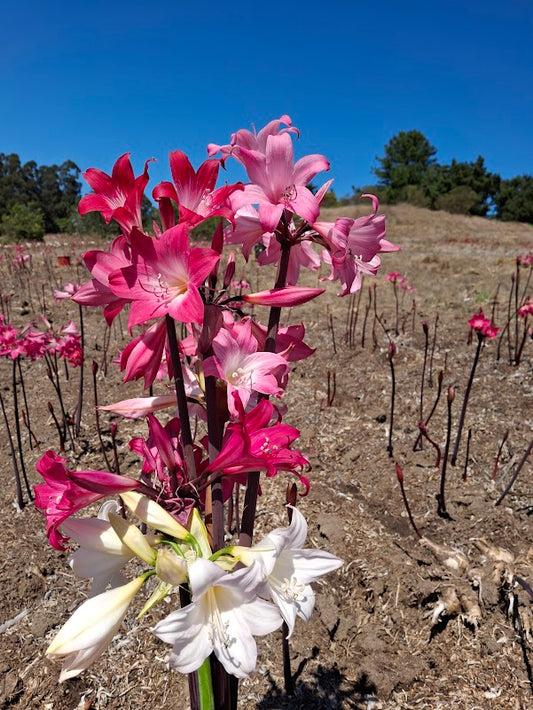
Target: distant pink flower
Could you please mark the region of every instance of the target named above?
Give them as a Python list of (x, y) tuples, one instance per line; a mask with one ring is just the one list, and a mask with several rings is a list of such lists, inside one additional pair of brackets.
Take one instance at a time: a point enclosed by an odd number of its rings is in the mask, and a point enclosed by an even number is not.
[(400, 278), (401, 278), (401, 274), (399, 272), (393, 271), (386, 275), (385, 278), (388, 281), (392, 283), (397, 283)]
[(483, 311), (481, 309), (478, 314), (474, 314), (468, 322), (471, 327), (478, 335), (478, 337), (485, 337), (489, 339), (496, 337), (496, 336), (500, 328), (493, 326), (490, 319), (485, 318)]
[(179, 321), (200, 323), (203, 319), (204, 306), (198, 290), (220, 256), (211, 249), (195, 247), (191, 249), (188, 234), (190, 228), (184, 223), (163, 232), (160, 238), (152, 238), (134, 229), (131, 236), (131, 265), (122, 268), (110, 274), (109, 279), (110, 288), (116, 296), (131, 299), (131, 304), (128, 322), (130, 328), (167, 314)]
[(66, 283), (62, 289), (53, 289), (53, 296), (56, 301), (64, 300), (69, 299), (76, 293), (80, 286), (79, 284), (71, 283)]
[(233, 153), (244, 166), (251, 181), (242, 192), (236, 192), (231, 197), (232, 207), (237, 210), (246, 205), (255, 204), (259, 205), (259, 218), (264, 231), (275, 231), (284, 209), (296, 214), (311, 224), (318, 216), (320, 208), (319, 201), (306, 186), (318, 172), (329, 169), (329, 163), (325, 157), (320, 155), (308, 155), (294, 163), (292, 139), (288, 133), (267, 136), (265, 153), (240, 146), (235, 147)]
[(143, 173), (136, 178), (130, 161), (130, 154), (126, 153), (119, 158), (113, 167), (111, 176), (96, 168), (90, 168), (82, 174), (94, 192), (84, 196), (79, 203), (78, 210), (81, 215), (94, 211), (100, 212), (107, 224), (113, 219), (125, 230), (127, 236), (134, 226), (142, 230), (141, 206), (145, 188), (149, 180), (148, 171), (148, 164), (150, 160), (146, 161)]
[(231, 221), (233, 217), (233, 210), (228, 200), (229, 196), (236, 190), (243, 189), (241, 184), (228, 185), (215, 189), (216, 182), (220, 166), (220, 161), (213, 159), (205, 160), (196, 173), (184, 151), (177, 150), (170, 153), (170, 164), (173, 182), (162, 182), (153, 189), (153, 197), (159, 203), (165, 230), (175, 225), (172, 202), (178, 204), (180, 221), (195, 225), (208, 218), (215, 216), (221, 216)]
[(520, 317), (525, 318), (529, 315), (533, 315), (533, 301), (529, 298), (525, 300), (525, 301), (519, 309), (518, 314)]
[(58, 529), (62, 522), (81, 509), (109, 495), (120, 493), (138, 488), (141, 484), (133, 479), (111, 473), (93, 470), (77, 472), (69, 471), (65, 466), (67, 459), (57, 456), (53, 451), (49, 450), (36, 462), (37, 471), (45, 478), (45, 483), (35, 486), (35, 504), (45, 515), (47, 519), (47, 535), (51, 544), (55, 549), (62, 550), (67, 539), (60, 533)]

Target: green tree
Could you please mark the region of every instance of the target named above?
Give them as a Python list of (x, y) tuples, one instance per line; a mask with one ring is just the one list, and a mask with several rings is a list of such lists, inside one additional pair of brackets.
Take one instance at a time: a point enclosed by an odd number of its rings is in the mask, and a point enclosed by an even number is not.
[(516, 221), (527, 222), (533, 225), (533, 175), (521, 175), (508, 180), (502, 180), (500, 184), (500, 188), (494, 199), (497, 216), (504, 221)]
[(372, 169), (379, 181), (379, 185), (385, 189), (389, 201), (396, 201), (407, 198), (408, 186), (423, 186), (425, 182), (427, 173), (430, 168), (436, 161), (435, 157), (437, 150), (421, 132), (416, 130), (400, 131), (397, 135), (393, 136), (385, 147), (385, 156), (376, 158), (380, 165)]
[(21, 204), (23, 203), (15, 203), (7, 212), (2, 215), (0, 223), (0, 231), (3, 237), (10, 241), (17, 241), (21, 239), (42, 239), (45, 232), (44, 225), (44, 215), (37, 203)]
[[(500, 176), (489, 172), (486, 168), (483, 157), (479, 156), (474, 162), (460, 162), (453, 159), (450, 165), (434, 165), (428, 171), (425, 178), (424, 188), (432, 208), (441, 209), (467, 214), (483, 216), (487, 214), (498, 191), (500, 182)], [(471, 201), (467, 211), (463, 211), (467, 202)]]

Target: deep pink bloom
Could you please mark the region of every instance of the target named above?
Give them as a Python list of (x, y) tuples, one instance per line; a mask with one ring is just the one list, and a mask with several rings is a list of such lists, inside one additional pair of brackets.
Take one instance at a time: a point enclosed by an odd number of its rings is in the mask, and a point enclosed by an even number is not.
[(126, 153), (119, 158), (113, 167), (111, 176), (96, 168), (91, 168), (84, 172), (83, 176), (94, 192), (83, 197), (79, 203), (78, 210), (81, 215), (94, 211), (99, 211), (108, 224), (113, 218), (125, 230), (126, 236), (134, 226), (142, 230), (141, 207), (144, 191), (149, 179), (148, 172), (148, 164), (150, 160), (146, 161), (143, 173), (136, 178), (130, 161), (130, 154)]
[(259, 205), (259, 214), (261, 225), (265, 231), (274, 232), (284, 210), (297, 214), (311, 224), (317, 219), (320, 209), (320, 202), (306, 186), (318, 172), (329, 169), (329, 163), (325, 157), (320, 155), (308, 155), (294, 163), (293, 148), (291, 137), (288, 133), (267, 136), (265, 153), (238, 146), (234, 149), (234, 154), (243, 164), (252, 183), (245, 185), (243, 192), (235, 192), (231, 197), (232, 207), (237, 210), (246, 205), (255, 204)]
[(499, 329), (492, 324), (490, 319), (485, 318), (483, 311), (481, 309), (478, 314), (474, 314), (468, 322), (471, 327), (478, 335), (478, 337), (485, 337), (489, 339), (496, 337)]
[(169, 182), (162, 182), (153, 189), (153, 197), (159, 204), (164, 228), (169, 230), (175, 223), (171, 201), (178, 205), (180, 222), (187, 222), (192, 225), (196, 225), (206, 219), (215, 216), (224, 217), (229, 220), (233, 220), (233, 210), (228, 199), (234, 191), (242, 189), (242, 184), (228, 185), (215, 189), (220, 164), (219, 160), (211, 159), (204, 161), (196, 173), (184, 151), (177, 150), (170, 153), (170, 166), (173, 179), (173, 184)]
[(132, 300), (128, 322), (130, 328), (167, 314), (179, 321), (201, 323), (203, 319), (204, 306), (198, 289), (219, 259), (219, 255), (211, 249), (195, 247), (191, 249), (189, 242), (189, 224), (180, 224), (163, 233), (157, 240), (134, 229), (131, 236), (131, 264), (110, 274), (109, 279), (110, 288), (116, 296)]
[(122, 352), (120, 358), (120, 369), (125, 372), (124, 381), (137, 380), (144, 377), (144, 388), (148, 389), (155, 380), (159, 370), (163, 356), (166, 342), (166, 324), (164, 318), (148, 327), (145, 331), (128, 343)]
[(42, 510), (47, 519), (47, 535), (51, 544), (55, 549), (62, 550), (67, 538), (60, 533), (58, 529), (62, 522), (81, 509), (107, 496), (136, 489), (141, 485), (139, 482), (127, 477), (106, 472), (92, 470), (77, 472), (69, 471), (66, 467), (67, 459), (57, 456), (53, 451), (49, 450), (36, 463), (37, 471), (45, 478), (45, 483), (35, 486), (35, 506)]
[[(299, 429), (281, 423), (274, 406), (269, 400), (263, 399), (249, 412), (245, 414), (237, 395), (234, 402), (239, 412), (239, 421), (227, 425), (220, 454), (206, 467), (204, 473), (215, 473), (225, 476), (242, 476), (242, 474), (254, 471), (265, 471), (267, 477), (271, 477), (281, 470), (293, 473), (299, 477), (306, 489), (310, 488), (307, 479), (301, 474), (301, 470), (309, 465), (308, 461), (299, 451), (290, 449), (290, 445), (300, 436)], [(240, 482), (246, 481), (241, 477)]]

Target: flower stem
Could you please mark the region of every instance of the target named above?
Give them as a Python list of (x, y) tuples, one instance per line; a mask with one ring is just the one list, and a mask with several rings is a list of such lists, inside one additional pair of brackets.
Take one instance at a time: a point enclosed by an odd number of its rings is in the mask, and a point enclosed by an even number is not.
[(202, 710), (215, 710), (211, 673), (210, 659), (206, 658), (200, 667), (197, 671), (198, 677), (200, 708)]
[(185, 461), (189, 478), (192, 479), (196, 478), (196, 468), (193, 449), (193, 443), (187, 402), (184, 383), (183, 374), (179, 353), (175, 324), (174, 319), (167, 314), (166, 319), (167, 335), (172, 364), (178, 409), (178, 414), (181, 427), (181, 436), (183, 445)]
[[(243, 546), (251, 546), (252, 542), (258, 491), (259, 491), (259, 472), (252, 472), (248, 474), (242, 517), (241, 530), (239, 544)], [(276, 340), (280, 321), (281, 307), (271, 307), (269, 318), (266, 341), (265, 342), (264, 351), (272, 353), (275, 352)], [(281, 242), (281, 253), (275, 285), (275, 288), (285, 287), (286, 283), (289, 261), (291, 244), (287, 242)]]
[(477, 333), (478, 337), (478, 342), (474, 359), (462, 406), (454, 448), (451, 459), (452, 466), (455, 466), (459, 449), (462, 432), (464, 424), (467, 406), (469, 397), (475, 374), (475, 373), (481, 350), (485, 337), (481, 333)]

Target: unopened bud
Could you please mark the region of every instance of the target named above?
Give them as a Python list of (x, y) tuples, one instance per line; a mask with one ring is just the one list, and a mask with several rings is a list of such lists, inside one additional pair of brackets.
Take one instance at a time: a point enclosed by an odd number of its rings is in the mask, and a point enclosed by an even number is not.
[(454, 401), (455, 395), (455, 388), (452, 386), (451, 385), (448, 389), (448, 397), (447, 395), (448, 403), (452, 404), (451, 403)]
[(97, 373), (99, 368), (97, 362), (93, 360), (92, 365), (92, 373), (94, 377)]
[(397, 462), (396, 465), (396, 474), (398, 479), (401, 484), (403, 484), (404, 477), (403, 472), (399, 464)]

